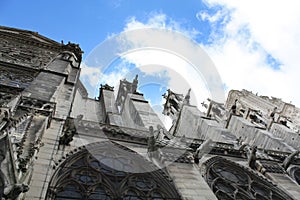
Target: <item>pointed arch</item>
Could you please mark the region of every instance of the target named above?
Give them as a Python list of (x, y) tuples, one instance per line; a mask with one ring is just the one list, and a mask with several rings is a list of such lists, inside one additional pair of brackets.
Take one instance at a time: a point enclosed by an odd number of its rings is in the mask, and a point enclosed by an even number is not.
[(109, 141), (90, 144), (69, 156), (58, 166), (51, 179), (46, 195), (46, 199), (107, 199), (107, 200), (114, 199), (182, 199), (171, 180), (166, 171), (157, 168), (157, 167), (137, 153), (119, 144)]
[(296, 166), (293, 166), (291, 167), (287, 170), (289, 175), (300, 185), (300, 167)]
[(227, 200), (243, 199), (248, 200), (256, 199), (267, 200), (293, 200), (290, 196), (267, 179), (257, 174), (250, 169), (240, 165), (234, 162), (219, 156), (216, 156), (206, 161), (203, 166), (203, 174), (204, 178), (218, 199)]

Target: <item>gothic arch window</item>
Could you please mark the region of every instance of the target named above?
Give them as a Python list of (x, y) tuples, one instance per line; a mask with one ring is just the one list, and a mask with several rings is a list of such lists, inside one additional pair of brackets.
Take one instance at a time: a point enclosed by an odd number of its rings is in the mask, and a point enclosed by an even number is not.
[(206, 181), (218, 199), (223, 200), (236, 200), (234, 199), (249, 200), (259, 199), (262, 200), (293, 200), (290, 196), (276, 186), (265, 178), (260, 176), (249, 169), (226, 159), (218, 156), (217, 156), (210, 159), (204, 163), (204, 177)]
[(101, 142), (89, 145), (78, 152), (67, 157), (65, 161), (58, 166), (51, 179), (47, 192), (46, 199), (54, 199), (59, 200), (74, 199), (97, 200), (95, 199), (112, 200), (118, 199), (131, 200), (156, 199), (156, 200), (171, 199), (182, 199), (171, 181), (165, 171), (157, 168), (151, 163), (136, 153), (122, 146), (112, 142)]

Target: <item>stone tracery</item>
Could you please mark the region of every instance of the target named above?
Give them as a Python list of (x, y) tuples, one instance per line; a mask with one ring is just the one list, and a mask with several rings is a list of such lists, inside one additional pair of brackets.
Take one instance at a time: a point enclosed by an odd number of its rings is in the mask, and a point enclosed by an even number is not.
[(276, 199), (288, 200), (292, 199), (292, 198), (273, 184), (265, 179), (261, 177), (249, 170), (233, 162), (221, 157), (216, 156), (208, 160), (205, 164), (204, 177), (206, 181), (216, 195), (218, 199), (226, 200), (243, 199), (250, 200), (254, 199), (271, 200)]
[[(75, 154), (74, 154), (66, 159), (55, 173), (48, 188), (47, 199), (108, 199), (164, 199), (181, 199), (172, 183), (165, 178), (166, 174), (162, 170), (158, 170), (149, 163), (145, 166), (145, 162), (148, 162), (138, 155), (136, 153), (122, 147), (120, 148), (118, 144), (107, 142), (102, 142), (91, 148), (88, 147)], [(152, 170), (149, 168), (153, 168), (153, 171), (147, 172), (134, 173), (135, 170)]]

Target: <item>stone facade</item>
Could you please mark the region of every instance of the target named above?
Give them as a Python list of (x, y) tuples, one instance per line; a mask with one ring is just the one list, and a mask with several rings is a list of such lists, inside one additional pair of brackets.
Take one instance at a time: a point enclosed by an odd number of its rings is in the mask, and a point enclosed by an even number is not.
[(0, 26), (0, 162), (1, 166), (0, 179), (0, 199), (184, 199), (207, 200), (222, 199), (300, 199), (300, 186), (299, 129), (300, 121), (298, 108), (277, 98), (254, 95), (248, 91), (230, 91), (225, 105), (209, 100), (205, 114), (189, 103), (190, 89), (184, 97), (169, 90), (163, 95), (166, 100), (163, 113), (171, 117), (174, 125), (167, 131), (158, 117), (142, 94), (138, 92), (138, 75), (132, 80), (121, 80), (115, 97), (115, 87), (101, 84), (98, 99), (91, 99), (79, 78), (82, 51), (78, 45), (58, 43), (33, 32)]

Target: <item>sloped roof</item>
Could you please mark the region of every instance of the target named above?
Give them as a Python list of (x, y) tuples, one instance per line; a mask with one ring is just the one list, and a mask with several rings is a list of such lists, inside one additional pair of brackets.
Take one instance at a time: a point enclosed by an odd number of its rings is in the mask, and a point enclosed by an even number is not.
[(5, 35), (10, 37), (14, 37), (16, 39), (23, 40), (27, 40), (32, 42), (48, 44), (49, 45), (62, 46), (62, 44), (48, 38), (42, 35), (41, 35), (37, 32), (30, 31), (21, 29), (14, 28), (2, 26), (0, 26), (0, 33), (1, 35)]

